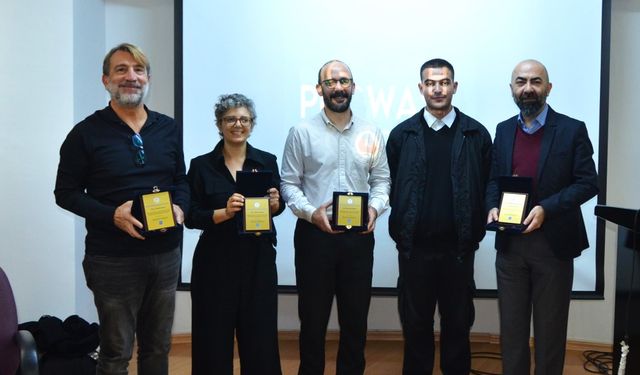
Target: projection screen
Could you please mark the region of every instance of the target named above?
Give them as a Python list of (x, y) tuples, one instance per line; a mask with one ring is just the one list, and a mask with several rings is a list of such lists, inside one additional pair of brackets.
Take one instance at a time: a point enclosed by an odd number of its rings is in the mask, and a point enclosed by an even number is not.
[[(420, 65), (428, 59), (440, 57), (453, 63), (458, 89), (452, 104), (485, 125), (493, 137), (496, 124), (518, 113), (508, 85), (515, 63), (532, 57), (545, 63), (553, 86), (548, 102), (556, 110), (586, 122), (598, 165), (600, 132), (606, 132), (606, 100), (601, 101), (602, 82), (601, 64), (608, 63), (608, 48), (602, 49), (603, 20), (608, 0), (539, 0), (523, 2), (508, 0), (453, 0), (449, 1), (409, 0), (378, 2), (355, 0), (288, 0), (268, 1), (246, 0), (224, 1), (191, 0), (176, 2), (176, 99), (176, 117), (183, 127), (186, 164), (195, 156), (209, 152), (220, 139), (214, 124), (213, 105), (221, 93), (243, 93), (255, 101), (258, 119), (249, 143), (281, 158), (288, 129), (322, 109), (322, 99), (315, 92), (318, 68), (329, 59), (339, 59), (350, 65), (356, 86), (352, 107), (354, 113), (375, 122), (387, 136), (393, 127), (425, 106), (418, 89)], [(602, 249), (596, 249), (597, 221), (593, 214), (595, 198), (582, 206), (591, 245), (575, 262), (574, 295), (585, 295), (590, 298), (602, 293)], [(387, 230), (388, 212), (377, 220), (374, 272), (374, 286), (379, 293), (392, 292), (397, 280), (397, 252)], [(281, 291), (295, 286), (293, 235), (296, 218), (288, 209), (274, 221), (278, 230), (277, 263)], [(494, 235), (490, 231), (482, 242), (476, 256), (475, 279), (479, 291), (496, 291)], [(181, 286), (188, 286), (193, 252), (200, 232), (185, 229)]]

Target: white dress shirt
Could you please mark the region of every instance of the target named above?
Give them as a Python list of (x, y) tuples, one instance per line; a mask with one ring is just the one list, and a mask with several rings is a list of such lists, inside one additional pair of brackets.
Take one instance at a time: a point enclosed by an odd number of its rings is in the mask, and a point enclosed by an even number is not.
[(442, 119), (438, 119), (433, 115), (425, 109), (424, 116), (425, 120), (429, 126), (435, 131), (437, 131), (446, 126), (450, 128), (453, 124), (455, 120), (456, 116), (456, 111), (452, 108)]
[[(390, 174), (386, 156), (385, 143), (381, 130), (369, 123), (353, 115), (350, 123), (341, 131), (331, 123), (323, 110), (310, 119), (290, 129), (285, 145), (281, 171), (281, 193), (288, 206), (296, 216), (311, 222), (312, 213), (320, 206), (332, 200), (334, 191), (369, 192), (368, 204), (381, 215), (388, 206), (390, 187)], [(327, 214), (331, 217), (330, 208)]]

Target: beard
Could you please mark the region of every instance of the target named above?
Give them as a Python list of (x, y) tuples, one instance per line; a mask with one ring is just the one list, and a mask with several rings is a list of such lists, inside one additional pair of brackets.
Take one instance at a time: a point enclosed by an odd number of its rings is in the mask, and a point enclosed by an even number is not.
[[(119, 91), (120, 86), (113, 83), (109, 83), (106, 88), (110, 95), (112, 100), (116, 101), (120, 106), (127, 107), (135, 107), (139, 106), (142, 102), (148, 91), (148, 83), (140, 86), (134, 86), (142, 90), (140, 92), (134, 93), (123, 93)], [(133, 86), (125, 86), (128, 87), (135, 87)]]
[(547, 94), (539, 95), (534, 92), (533, 93), (525, 94), (523, 93), (520, 97), (513, 96), (514, 101), (520, 110), (522, 115), (525, 117), (529, 117), (536, 114), (541, 110), (545, 103)]
[[(323, 100), (326, 107), (332, 111), (337, 113), (341, 113), (345, 112), (350, 109), (350, 105), (352, 94), (344, 91), (336, 91), (327, 95), (326, 92), (323, 96)], [(347, 98), (343, 103), (337, 103), (332, 102), (332, 98)]]

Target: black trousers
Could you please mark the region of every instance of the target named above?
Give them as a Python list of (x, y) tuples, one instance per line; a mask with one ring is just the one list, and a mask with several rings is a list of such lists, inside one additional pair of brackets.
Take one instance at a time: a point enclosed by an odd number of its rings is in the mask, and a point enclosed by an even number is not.
[(365, 364), (364, 352), (367, 329), (367, 319), (370, 302), (372, 277), (374, 239), (373, 234), (345, 233), (332, 235), (323, 232), (307, 221), (298, 220), (294, 237), (296, 276), (299, 300), (298, 305), (300, 324), (300, 375), (324, 375), (325, 359), (325, 337), (333, 299), (336, 298), (340, 333), (340, 337), (336, 368), (336, 375), (364, 374)]
[(231, 243), (199, 243), (194, 255), (191, 285), (192, 309), (192, 375), (233, 375), (234, 335), (237, 340), (242, 375), (281, 375), (279, 355), (277, 324), (277, 277), (275, 261), (275, 250), (268, 241), (248, 241), (240, 239)]
[(559, 375), (563, 374), (569, 308), (573, 277), (573, 259), (565, 260), (557, 259), (542, 232), (538, 231), (532, 233), (511, 238), (506, 249), (497, 253), (496, 262), (502, 355), (503, 359), (503, 374), (508, 375), (530, 374), (530, 350), (529, 346), (531, 318), (533, 313), (534, 344), (535, 348), (535, 375)]
[(440, 319), (440, 364), (443, 375), (469, 375), (471, 361), (469, 335), (475, 316), (473, 297), (475, 292), (474, 271), (474, 252), (460, 258), (450, 255), (444, 255), (438, 258), (426, 258), (423, 253), (414, 252), (409, 259), (403, 253), (399, 254), (398, 307), (405, 343), (404, 348), (403, 375), (419, 375), (432, 374), (434, 363), (434, 314), (437, 303)]

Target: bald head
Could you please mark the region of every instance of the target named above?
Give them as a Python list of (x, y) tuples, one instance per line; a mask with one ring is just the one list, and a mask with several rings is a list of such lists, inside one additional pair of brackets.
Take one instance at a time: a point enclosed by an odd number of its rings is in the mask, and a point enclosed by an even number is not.
[(335, 59), (329, 61), (322, 65), (323, 66), (319, 69), (318, 76), (318, 84), (320, 84), (322, 80), (324, 80), (325, 75), (325, 71), (330, 71), (335, 69), (348, 71), (347, 72), (352, 79), (352, 74), (347, 64), (339, 60)]
[(542, 78), (545, 82), (549, 83), (549, 76), (546, 67), (540, 62), (536, 60), (532, 59), (524, 60), (517, 64), (512, 73), (511, 82), (513, 83), (516, 78), (521, 74), (534, 72), (534, 73)]
[(547, 97), (551, 91), (552, 85), (549, 81), (548, 73), (544, 65), (538, 61), (530, 59), (521, 62), (517, 64), (512, 73), (511, 81), (510, 85), (514, 101), (521, 111), (521, 114), (527, 124), (542, 112), (545, 106)]
[(351, 99), (355, 89), (355, 84), (349, 67), (344, 62), (337, 60), (331, 60), (324, 64), (320, 69), (318, 73), (318, 83), (316, 86), (316, 90), (319, 96), (322, 96), (325, 106), (325, 112), (330, 111), (334, 113), (349, 113)]

